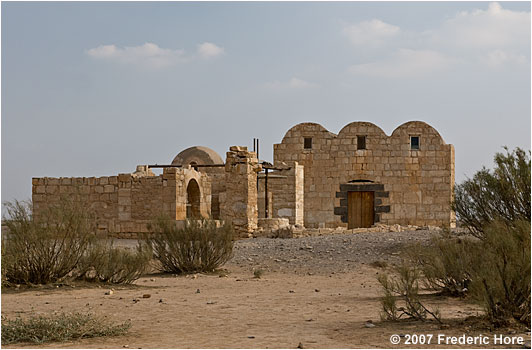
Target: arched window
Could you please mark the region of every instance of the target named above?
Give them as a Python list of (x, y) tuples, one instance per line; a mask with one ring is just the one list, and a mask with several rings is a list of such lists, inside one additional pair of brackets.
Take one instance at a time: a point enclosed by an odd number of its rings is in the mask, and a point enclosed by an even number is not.
[(187, 205), (186, 210), (187, 208), (186, 216), (187, 218), (196, 219), (200, 218), (201, 214), (200, 213), (200, 189), (198, 184), (196, 180), (192, 179), (188, 182), (187, 191)]

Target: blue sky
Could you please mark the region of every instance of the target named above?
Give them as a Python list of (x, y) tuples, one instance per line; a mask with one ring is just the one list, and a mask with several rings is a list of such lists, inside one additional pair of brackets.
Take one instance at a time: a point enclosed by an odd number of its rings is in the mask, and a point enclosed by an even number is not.
[(2, 201), (31, 197), (31, 178), (46, 176), (101, 176), (134, 171), (136, 164), (169, 163), (178, 152), (195, 144), (211, 147), (223, 156), (230, 145), (251, 145), (254, 137), (261, 139), (261, 158), (272, 161), (273, 143), (279, 143), (287, 129), (300, 122), (313, 121), (336, 133), (351, 121), (372, 121), (388, 134), (407, 120), (423, 120), (435, 127), (456, 150), (456, 180), (461, 181), (485, 165), (491, 166), (494, 153), (502, 150), (502, 146), (530, 148), (530, 2), (429, 2), (253, 3), (35, 2), (2, 2), (2, 122)]

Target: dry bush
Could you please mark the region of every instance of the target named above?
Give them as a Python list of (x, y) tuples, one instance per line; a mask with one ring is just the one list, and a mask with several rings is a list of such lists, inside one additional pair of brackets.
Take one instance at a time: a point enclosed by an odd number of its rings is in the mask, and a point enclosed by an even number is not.
[[(400, 320), (404, 315), (416, 320), (425, 321), (429, 315), (437, 321), (441, 323), (440, 315), (438, 310), (431, 310), (421, 303), (419, 295), (419, 288), (422, 276), (420, 271), (417, 267), (408, 265), (404, 262), (396, 268), (397, 276), (391, 276), (387, 274), (380, 275), (378, 279), (384, 291), (384, 295), (381, 299), (381, 305), (383, 310), (381, 317), (387, 320)], [(401, 300), (404, 305), (403, 307), (397, 307), (397, 300)]]
[(130, 327), (129, 323), (114, 325), (100, 318), (97, 318), (89, 314), (74, 313), (70, 314), (63, 313), (49, 316), (33, 316), (26, 320), (19, 318), (12, 320), (6, 320), (2, 319), (1, 332), (2, 345), (24, 342), (39, 343), (55, 341), (61, 342), (74, 339), (121, 335), (127, 332)]
[(34, 220), (32, 213), (32, 206), (30, 202), (8, 202), (4, 204), (8, 215), (4, 219), (8, 234), (2, 235), (2, 283), (43, 284), (60, 281), (72, 273), (80, 261), (85, 251), (94, 237), (94, 221), (91, 215), (81, 203), (63, 199), (55, 205), (49, 207), (41, 212), (38, 220)]
[(263, 276), (264, 272), (264, 270), (260, 269), (255, 269), (253, 272), (254, 278), (259, 279)]
[(423, 283), (436, 290), (456, 296), (468, 296), (483, 306), (488, 317), (494, 325), (503, 325), (511, 319), (515, 319), (525, 324), (530, 324), (530, 316), (531, 282), (529, 277), (531, 272), (531, 257), (530, 253), (531, 245), (531, 229), (530, 222), (522, 220), (509, 225), (504, 221), (494, 221), (483, 228), (483, 239), (479, 240), (471, 237), (458, 238), (447, 235), (434, 239), (427, 247), (413, 246), (405, 250), (411, 264), (421, 271)]
[(113, 240), (98, 240), (91, 245), (82, 259), (78, 268), (79, 278), (91, 281), (95, 281), (119, 284), (129, 284), (138, 279), (141, 275), (147, 271), (152, 254), (150, 250), (146, 247), (139, 244), (135, 250), (131, 251), (123, 248), (113, 247)]
[(380, 260), (376, 260), (372, 262), (371, 261), (370, 266), (371, 266), (375, 268), (379, 268), (384, 269), (388, 266), (388, 263), (385, 261)]
[(187, 220), (183, 228), (177, 228), (175, 220), (164, 218), (158, 218), (149, 226), (154, 232), (146, 237), (145, 241), (152, 250), (156, 259), (160, 261), (162, 270), (166, 272), (179, 273), (204, 272), (212, 271), (226, 263), (232, 257), (234, 233), (232, 226), (228, 224), (218, 227), (217, 222), (212, 220)]
[(471, 288), (472, 296), (483, 305), (489, 317), (495, 325), (504, 325), (511, 317), (527, 325), (531, 323), (531, 282), (530, 278), (531, 270), (531, 228), (530, 221), (522, 220), (509, 225), (502, 221), (496, 221), (484, 228), (485, 238), (481, 245), (482, 254), (479, 254), (476, 262), (472, 264), (472, 281)]
[(8, 280), (8, 272), (15, 263), (13, 254), (7, 254), (7, 245), (4, 233), (2, 234), (1, 243), (1, 265), (0, 263), (1, 271), (1, 283), (2, 287), (6, 286), (7, 287), (11, 286), (13, 283)]
[(526, 152), (518, 148), (511, 153), (505, 148), (506, 154), (496, 154), (495, 158), (496, 168), (491, 171), (484, 168), (462, 184), (456, 186), (453, 207), (462, 223), (469, 231), (472, 236), (460, 239), (447, 235), (432, 241), (428, 247), (412, 247), (406, 251), (412, 264), (422, 272), (424, 281), (432, 288), (456, 295), (467, 295), (483, 306), (490, 321), (497, 326), (514, 319), (530, 326), (531, 316), (530, 310), (531, 288), (530, 274), (531, 270), (530, 179), (530, 158)]
[(453, 296), (462, 296), (467, 293), (472, 277), (471, 268), (480, 253), (480, 249), (479, 242), (472, 239), (454, 237), (447, 233), (439, 237), (432, 239), (428, 246), (415, 245), (408, 248), (405, 253), (408, 258), (413, 264), (419, 268), (423, 275), (425, 285), (430, 288)]

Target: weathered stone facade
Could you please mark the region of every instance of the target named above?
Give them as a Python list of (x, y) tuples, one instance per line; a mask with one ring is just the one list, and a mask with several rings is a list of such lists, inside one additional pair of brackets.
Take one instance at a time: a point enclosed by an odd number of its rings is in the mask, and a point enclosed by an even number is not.
[[(205, 165), (210, 166), (196, 169), (206, 174), (211, 178), (212, 185), (211, 192), (211, 214), (212, 218), (217, 220), (220, 219), (220, 203), (219, 201), (220, 193), (224, 193), (226, 189), (225, 182), (225, 174), (224, 163), (221, 157), (214, 150), (201, 146), (194, 146), (181, 151), (173, 160), (171, 164), (184, 166), (189, 165)], [(222, 167), (217, 167), (214, 165), (222, 165)]]
[[(385, 224), (449, 226), (454, 224), (454, 214), (450, 208), (454, 182), (454, 146), (445, 143), (437, 131), (424, 122), (413, 121), (404, 124), (395, 129), (391, 136), (387, 136), (378, 126), (367, 122), (354, 122), (347, 125), (336, 135), (316, 123), (304, 123), (296, 125), (287, 132), (281, 143), (274, 145), (274, 159), (276, 163), (294, 161), (304, 166), (304, 223), (306, 227), (331, 227), (347, 226), (347, 192), (352, 191), (364, 191), (357, 182), (367, 181), (365, 191), (375, 192), (374, 202), (375, 222), (380, 222)], [(413, 149), (412, 137), (418, 139), (417, 149)], [(359, 147), (359, 136), (364, 144)]]
[(272, 177), (269, 181), (270, 190), (272, 194), (272, 209), (271, 213), (273, 218), (285, 218), (289, 219), (290, 224), (295, 225), (304, 226), (304, 167), (296, 162), (286, 162), (290, 169), (272, 172), (272, 175), (286, 176), (286, 178), (280, 178)]
[[(72, 178), (33, 178), (32, 194), (34, 215), (38, 216), (42, 209), (61, 200), (63, 196), (86, 203), (95, 213), (98, 232), (115, 234), (126, 237), (141, 233), (148, 232), (147, 224), (157, 216), (164, 215), (177, 220), (185, 220), (187, 216), (187, 205), (196, 207), (200, 215), (207, 218), (210, 214), (210, 196), (211, 184), (208, 176), (189, 168), (165, 168), (162, 175), (156, 176), (148, 176), (148, 172), (143, 173), (138, 171), (132, 174), (121, 174), (117, 176)], [(187, 189), (194, 182), (198, 184), (199, 194), (196, 203), (190, 203), (187, 197)]]
[(220, 212), (222, 218), (232, 223), (235, 231), (245, 234), (253, 232), (258, 226), (257, 185), (257, 173), (261, 171), (261, 165), (258, 164), (258, 160), (255, 153), (247, 151), (247, 147), (232, 146), (227, 154), (225, 166), (226, 175), (225, 179), (226, 191), (220, 201)]
[[(189, 218), (211, 217), (232, 223), (236, 231), (244, 237), (257, 230), (265, 236), (274, 227), (287, 224), (292, 226), (277, 229), (283, 231), (300, 230), (304, 227), (320, 229), (348, 228), (355, 229), (377, 225), (453, 226), (455, 221), (454, 213), (450, 207), (454, 182), (454, 147), (446, 144), (436, 130), (424, 122), (414, 121), (398, 126), (389, 137), (376, 125), (366, 122), (352, 122), (335, 135), (316, 123), (301, 123), (288, 130), (281, 143), (274, 145), (274, 165), (259, 161), (255, 153), (242, 146), (231, 146), (225, 161), (210, 148), (198, 146), (189, 148), (176, 155), (171, 165), (165, 165), (162, 175), (156, 176), (145, 166), (139, 166), (135, 173), (99, 178), (33, 178), (33, 204), (36, 218), (42, 208), (55, 202), (65, 195), (87, 203), (95, 211), (99, 231), (127, 236), (148, 231), (147, 224), (156, 217), (163, 214), (180, 221)], [(262, 165), (268, 169), (268, 189), (266, 194), (266, 176)], [(268, 218), (264, 209), (268, 197)]]

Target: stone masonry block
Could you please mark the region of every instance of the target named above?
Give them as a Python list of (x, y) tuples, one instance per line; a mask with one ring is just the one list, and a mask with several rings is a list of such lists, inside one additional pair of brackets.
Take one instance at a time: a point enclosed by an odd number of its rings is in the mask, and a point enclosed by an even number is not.
[(390, 211), (390, 206), (388, 205), (386, 206), (379, 206), (375, 207), (375, 212), (378, 213), (389, 213)]

